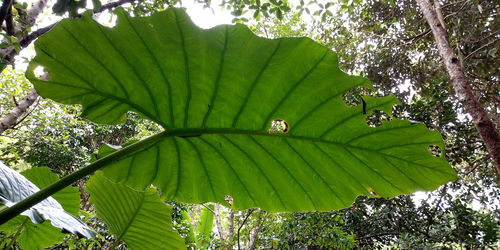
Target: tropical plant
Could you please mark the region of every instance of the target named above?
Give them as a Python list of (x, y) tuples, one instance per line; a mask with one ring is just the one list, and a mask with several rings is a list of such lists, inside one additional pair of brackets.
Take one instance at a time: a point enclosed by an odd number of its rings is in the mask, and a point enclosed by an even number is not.
[[(73, 187), (67, 187), (55, 195), (39, 203), (23, 213), (24, 216), (18, 216), (6, 223), (0, 226), (0, 230), (14, 235), (10, 242), (5, 242), (4, 249), (10, 249), (16, 240), (23, 249), (36, 249), (48, 247), (57, 243), (63, 239), (64, 235), (49, 224), (69, 232), (90, 238), (96, 233), (89, 229), (87, 225), (75, 218), (79, 210), (80, 199), (78, 190)], [(0, 164), (0, 183), (2, 190), (0, 198), (5, 205), (8, 206), (19, 201), (36, 192), (41, 188), (50, 184), (59, 178), (47, 168), (34, 168), (24, 171), (20, 174), (1, 163)]]
[[(195, 27), (182, 10), (170, 9), (165, 12), (142, 18), (132, 18), (122, 11), (118, 12), (118, 25), (111, 29), (97, 24), (87, 13), (82, 19), (65, 20), (36, 42), (37, 55), (31, 62), (27, 75), (41, 95), (63, 103), (83, 105), (83, 116), (97, 122), (116, 123), (123, 120), (125, 111), (131, 110), (161, 125), (165, 131), (110, 154), (71, 174), (31, 197), (1, 212), (3, 222), (79, 179), (99, 169), (104, 168), (95, 178), (109, 178), (142, 191), (151, 184), (159, 188), (163, 198), (196, 203), (213, 201), (238, 209), (261, 207), (271, 211), (331, 210), (349, 206), (357, 195), (389, 197), (418, 190), (430, 190), (456, 177), (441, 153), (435, 156), (427, 149), (431, 144), (444, 149), (440, 135), (418, 124), (393, 118), (377, 127), (366, 126), (366, 117), (376, 110), (382, 110), (389, 114), (398, 100), (392, 96), (382, 97), (363, 96), (363, 106), (345, 106), (342, 94), (353, 88), (372, 86), (366, 79), (346, 75), (338, 69), (336, 54), (306, 38), (297, 38), (270, 40), (257, 37), (242, 25), (217, 27), (206, 31)], [(121, 226), (128, 214), (112, 204), (101, 215), (116, 235), (128, 243), (126, 230)], [(47, 81), (39, 79), (33, 72), (40, 65), (50, 75)], [(103, 198), (112, 191), (102, 188), (90, 188), (89, 192), (102, 192)], [(147, 190), (136, 196), (143, 201), (154, 192)], [(109, 214), (124, 215), (119, 218), (110, 218)], [(125, 197), (134, 197), (124, 192)]]

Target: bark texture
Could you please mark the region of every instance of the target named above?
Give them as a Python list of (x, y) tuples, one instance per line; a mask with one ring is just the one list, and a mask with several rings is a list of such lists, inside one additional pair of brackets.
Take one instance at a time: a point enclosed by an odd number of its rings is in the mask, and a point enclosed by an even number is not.
[(467, 113), (471, 116), (476, 127), (489, 152), (489, 155), (493, 162), (500, 176), (500, 137), (495, 125), (489, 117), (486, 111), (479, 102), (472, 89), (470, 81), (465, 75), (464, 68), (461, 61), (454, 52), (449, 44), (447, 31), (442, 22), (442, 15), (439, 7), (438, 3), (433, 4), (427, 0), (416, 0), (425, 18), (429, 24), (435, 38), (438, 50), (443, 60), (451, 82), (459, 101), (462, 103)]
[(14, 127), (17, 123), (18, 118), (27, 111), (28, 108), (36, 101), (39, 96), (34, 89), (32, 89), (25, 98), (12, 109), (10, 113), (5, 116), (4, 118), (0, 119), (0, 134), (4, 132), (7, 129)]
[(226, 241), (226, 238), (224, 230), (222, 225), (222, 221), (220, 215), (220, 206), (217, 202), (214, 207), (215, 213), (214, 212), (216, 224), (219, 234), (221, 241), (224, 242)]

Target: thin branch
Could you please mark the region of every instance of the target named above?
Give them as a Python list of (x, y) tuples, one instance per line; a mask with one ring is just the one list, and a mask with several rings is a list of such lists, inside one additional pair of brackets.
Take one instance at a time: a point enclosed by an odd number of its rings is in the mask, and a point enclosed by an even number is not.
[(201, 205), (211, 212), (215, 215), (215, 211), (213, 210), (209, 207), (204, 204), (201, 204)]
[(479, 39), (475, 40), (468, 40), (465, 42), (470, 43), (479, 43), (499, 33), (499, 31), (495, 31)]
[(40, 102), (40, 98), (39, 97), (36, 101), (36, 102), (33, 108), (20, 119), (12, 126), (12, 129), (16, 129), (16, 126), (20, 124), (31, 114), (35, 111), (38, 106)]
[(239, 227), (237, 231), (237, 242), (238, 250), (242, 249), (240, 247), (240, 232), (243, 226), (246, 222), (247, 220), (250, 216), (255, 210), (256, 209), (250, 209), (247, 214), (246, 216)]
[(459, 1), (446, 4), (442, 6), (442, 9), (444, 9), (450, 6), (461, 3), (469, 1), (470, 0), (463, 0)]
[(500, 41), (500, 38), (498, 38), (496, 39), (491, 41), (481, 46), (467, 55), (464, 59), (464, 62), (468, 59), (472, 57), (475, 54), (479, 52), (483, 49), (493, 44), (498, 41)]
[(377, 237), (377, 238), (381, 236), (394, 235), (398, 235), (401, 233), (397, 232), (382, 232), (384, 233), (371, 234), (359, 237), (356, 237), (356, 240), (361, 240), (369, 238)]
[(431, 32), (431, 29), (430, 28), (422, 32), (421, 33), (411, 37), (407, 38), (402, 38), (403, 41), (412, 41), (424, 36), (425, 36)]
[(12, 96), (13, 101), (16, 107), (17, 106), (19, 105), (15, 96)]
[(122, 0), (114, 2), (113, 2), (106, 4), (102, 5), (100, 10), (94, 13), (102, 12), (106, 10), (112, 9), (120, 6), (125, 4), (134, 2), (136, 0)]
[(5, 116), (4, 118), (0, 119), (0, 134), (7, 129), (11, 128), (17, 124), (17, 121), (20, 116), (37, 100), (38, 96), (38, 95), (34, 89), (32, 89), (24, 99), (17, 105), (12, 109), (10, 113)]
[[(406, 38), (402, 38), (401, 40), (406, 41), (412, 41), (418, 39), (427, 35), (432, 31), (430, 27), (422, 32), (414, 36)], [(456, 15), (460, 11), (463, 9), (464, 5), (462, 5), (462, 6), (458, 11), (451, 13), (447, 15), (442, 18), (442, 22), (444, 24), (446, 20), (447, 19), (452, 16)], [(452, 4), (456, 4), (461, 3), (466, 1), (468, 0), (463, 0), (465, 1), (460, 1), (453, 3)], [(451, 4), (448, 4), (441, 7), (444, 8), (448, 6), (451, 5)], [(442, 17), (442, 15), (440, 16)]]
[(255, 248), (255, 244), (258, 238), (259, 233), (262, 227), (264, 219), (262, 217), (262, 211), (260, 211), (259, 214), (258, 222), (256, 227), (255, 227), (250, 230), (249, 239), (249, 240), (246, 247), (245, 248), (246, 250), (250, 250)]
[(229, 244), (228, 248), (232, 249), (233, 245), (234, 228), (235, 214), (235, 210), (230, 208), (229, 215), (229, 223), (228, 234), (227, 238), (230, 240), (230, 244)]

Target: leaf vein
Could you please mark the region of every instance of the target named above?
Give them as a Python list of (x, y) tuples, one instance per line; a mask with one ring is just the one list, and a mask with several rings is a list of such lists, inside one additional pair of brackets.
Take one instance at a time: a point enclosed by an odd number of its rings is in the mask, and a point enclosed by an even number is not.
[(207, 178), (213, 198), (212, 196), (212, 200), (216, 200), (216, 196), (212, 179), (209, 174), (207, 168), (204, 158), (203, 159), (202, 155), (197, 147), (193, 143), (190, 139), (186, 139), (185, 141), (189, 144), (191, 145), (191, 146), (195, 151), (201, 164), (201, 168)]
[(336, 166), (349, 176), (350, 176), (350, 178), (360, 186), (362, 190), (366, 190), (366, 188), (348, 171), (341, 166), (343, 165), (340, 164), (335, 160), (325, 151), (319, 146), (315, 143), (313, 143), (314, 147), (315, 147), (320, 151)]
[(226, 163), (229, 168), (236, 177), (238, 180), (238, 181), (242, 186), (245, 190), (248, 195), (252, 201), (255, 206), (257, 204), (253, 196), (244, 183), (241, 178), (238, 174), (234, 169), (232, 165), (227, 159), (221, 152), (220, 150), (202, 137), (200, 137), (200, 140), (204, 142), (216, 152)]
[(173, 12), (175, 16), (177, 28), (178, 28), (181, 41), (183, 54), (185, 73), (187, 92), (187, 96), (185, 105), (185, 109), (184, 114), (185, 112), (184, 123), (184, 127), (187, 127), (189, 116), (189, 109), (191, 98), (192, 93), (190, 79), (190, 73), (188, 57), (186, 47), (185, 39), (183, 31), (181, 28), (179, 18), (176, 12)]
[(268, 150), (259, 142), (252, 136), (250, 134), (249, 137), (254, 143), (260, 147), (262, 151), (266, 153), (269, 156), (281, 167), (302, 190), (309, 200), (314, 207), (318, 207), (317, 205), (310, 195), (304, 187), (301, 182), (299, 182), (286, 166), (280, 161)]
[(101, 67), (103, 69), (110, 75), (122, 91), (126, 98), (126, 99), (130, 99), (129, 93), (126, 90), (117, 78), (116, 75), (114, 75), (110, 69), (105, 66), (102, 62), (93, 56), (94, 53), (92, 53), (75, 37), (73, 33), (72, 33), (63, 25), (60, 26), (70, 35), (70, 36), (73, 40), (77, 42), (80, 47), (84, 49), (86, 53), (90, 55), (90, 58), (94, 59), (94, 61), (98, 63)]
[[(144, 79), (137, 71), (127, 59), (118, 49), (115, 45), (109, 38), (103, 30), (102, 31), (103, 27), (97, 23), (95, 23), (101, 33), (105, 39), (121, 57), (126, 63), (132, 71), (136, 75), (138, 79), (140, 79), (141, 84), (146, 90), (149, 96), (155, 110), (156, 115), (158, 120), (161, 120), (161, 115), (158, 108), (155, 98), (149, 86)], [(141, 37), (137, 34), (137, 32), (133, 26), (130, 22), (127, 15), (125, 15), (126, 19), (129, 23), (130, 27), (131, 26), (135, 33), (141, 40), (144, 44), (144, 42)], [(119, 84), (123, 86), (123, 85), (119, 83)]]
[(312, 165), (304, 158), (302, 154), (295, 149), (289, 142), (285, 137), (285, 141), (286, 143), (295, 153), (297, 155), (301, 158), (303, 162), (305, 162), (308, 167), (318, 176), (323, 183), (330, 191), (332, 193), (339, 199), (339, 201), (343, 203), (344, 204), (348, 204), (347, 202), (343, 201), (341, 197), (337, 194), (337, 192), (332, 189), (330, 185), (328, 185), (328, 184), (321, 174), (320, 175)]
[(214, 86), (214, 91), (213, 91), (210, 103), (208, 106), (208, 108), (207, 112), (204, 117), (201, 127), (205, 127), (206, 122), (211, 114), (212, 111), (214, 107), (215, 101), (216, 96), (217, 96), (220, 84), (221, 76), (222, 75), (225, 56), (227, 50), (228, 38), (228, 29), (226, 25), (225, 27), (225, 36), (223, 49), (221, 53), (221, 58), (217, 75), (216, 80)]
[[(352, 112), (351, 114), (340, 121), (336, 123), (325, 131), (324, 133), (319, 136), (321, 138), (325, 136), (336, 129), (340, 125), (352, 119), (363, 112), (362, 110), (358, 110), (360, 111)], [(378, 107), (383, 106), (387, 104), (392, 102), (394, 100), (389, 100), (387, 101), (372, 107), (368, 110), (372, 110)]]
[(252, 83), (248, 92), (247, 93), (243, 102), (237, 113), (235, 119), (234, 117), (233, 123), (231, 127), (234, 128), (239, 120), (240, 117), (250, 98), (258, 82), (270, 63), (272, 58), (274, 57), (281, 45), (281, 39), (279, 39), (277, 45), (274, 50), (268, 58), (258, 74)]
[(227, 137), (228, 136), (222, 135), (222, 137), (226, 139), (229, 142), (237, 149), (241, 152), (255, 165), (257, 169), (261, 174), (266, 181), (270, 186), (276, 195), (279, 201), (283, 207), (286, 207), (283, 202), (281, 197), (278, 191), (274, 186), (267, 176), (263, 171), (261, 168), (249, 154), (239, 146)]
[(293, 91), (302, 83), (318, 66), (324, 59), (326, 56), (328, 51), (329, 50), (325, 49), (325, 53), (322, 56), (304, 76), (292, 85), (292, 86), (276, 105), (274, 107), (267, 117), (264, 119), (264, 123), (262, 128), (260, 129), (265, 130), (267, 125), (269, 121), (275, 113), (281, 106), (290, 96)]

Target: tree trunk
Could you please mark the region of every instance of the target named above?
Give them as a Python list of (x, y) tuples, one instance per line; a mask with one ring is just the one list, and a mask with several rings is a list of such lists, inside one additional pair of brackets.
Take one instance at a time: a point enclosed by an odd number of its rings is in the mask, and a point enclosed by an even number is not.
[(220, 205), (217, 203), (216, 202), (214, 208), (215, 214), (215, 216), (216, 226), (218, 230), (220, 239), (223, 244), (225, 244), (226, 238), (222, 224), (222, 222), (220, 214)]
[(454, 52), (449, 44), (447, 31), (442, 20), (442, 15), (440, 11), (439, 3), (436, 1), (434, 5), (428, 0), (416, 0), (425, 18), (429, 24), (435, 38), (438, 50), (443, 60), (451, 82), (459, 101), (463, 104), (465, 110), (471, 117), (479, 133), (489, 152), (489, 155), (493, 162), (500, 176), (500, 137), (495, 125), (489, 117), (486, 111), (479, 102), (472, 89), (470, 82), (466, 77), (464, 72), (464, 68), (461, 61)]

